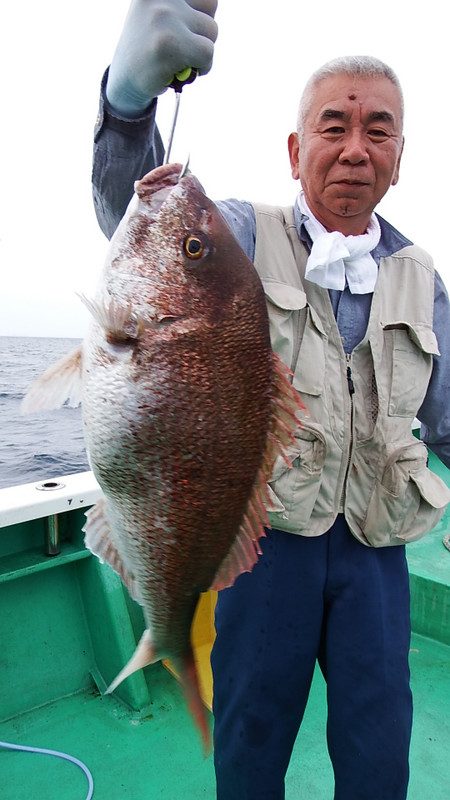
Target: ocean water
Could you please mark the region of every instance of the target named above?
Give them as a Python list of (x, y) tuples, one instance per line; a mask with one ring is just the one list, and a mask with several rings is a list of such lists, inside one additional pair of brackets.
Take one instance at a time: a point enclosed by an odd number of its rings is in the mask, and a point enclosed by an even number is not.
[(20, 403), (30, 383), (49, 366), (75, 348), (80, 340), (60, 338), (20, 337), (0, 337), (0, 488), (54, 478), (67, 474), (89, 470), (83, 439), (80, 408), (63, 407), (55, 411), (21, 416)]

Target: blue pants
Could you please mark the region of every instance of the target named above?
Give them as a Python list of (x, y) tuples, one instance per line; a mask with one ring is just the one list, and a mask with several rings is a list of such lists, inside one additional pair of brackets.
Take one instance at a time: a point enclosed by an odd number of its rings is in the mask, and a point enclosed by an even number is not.
[(262, 542), (263, 554), (252, 572), (240, 576), (232, 588), (220, 592), (216, 612), (217, 637), (212, 656), (214, 680), (215, 758), (218, 800), (284, 800), (284, 779), (307, 700), (317, 659), (327, 683), (328, 712), (327, 739), (335, 777), (335, 800), (405, 800), (407, 792), (409, 747), (412, 718), (408, 660), (410, 640), (409, 585), (404, 547), (366, 548), (353, 537), (341, 515), (329, 532), (319, 537), (309, 538), (272, 530)]

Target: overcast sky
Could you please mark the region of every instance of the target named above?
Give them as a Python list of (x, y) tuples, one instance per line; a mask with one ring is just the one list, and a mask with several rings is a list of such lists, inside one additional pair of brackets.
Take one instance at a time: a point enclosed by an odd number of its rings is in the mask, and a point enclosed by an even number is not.
[[(219, 0), (219, 36), (212, 72), (184, 90), (172, 159), (182, 161), (191, 154), (191, 167), (213, 199), (228, 197), (275, 203), (292, 203), (298, 188), (290, 176), (286, 139), (295, 126), (298, 98), (309, 74), (328, 59), (345, 54), (372, 54), (386, 61), (396, 70), (404, 89), (406, 108), (405, 130), (406, 144), (399, 183), (377, 209), (407, 236), (431, 252), (449, 288), (450, 272), (447, 237), (450, 109), (448, 101), (448, 25), (442, 18), (442, 1), (431, 0), (427, 3), (380, 0), (376, 3), (284, 0), (271, 3)], [(106, 255), (107, 241), (99, 231), (92, 206), (90, 190), (92, 136), (100, 78), (112, 55), (129, 4), (124, 0), (80, 0), (72, 4), (54, 0), (27, 0), (23, 3), (2, 2), (0, 12), (1, 125), (0, 264), (0, 335), (84, 336), (88, 317), (75, 292), (92, 293)], [(158, 118), (165, 136), (173, 109), (173, 92), (167, 92), (160, 102)]]

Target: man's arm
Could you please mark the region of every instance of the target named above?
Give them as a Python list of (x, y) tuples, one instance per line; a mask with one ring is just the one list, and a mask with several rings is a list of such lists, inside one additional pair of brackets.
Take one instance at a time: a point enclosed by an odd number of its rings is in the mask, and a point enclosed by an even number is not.
[(94, 205), (99, 225), (106, 236), (111, 238), (122, 217), (133, 194), (134, 182), (163, 162), (164, 148), (155, 121), (157, 101), (153, 100), (147, 112), (141, 116), (131, 119), (123, 117), (112, 108), (106, 99), (105, 90), (108, 74), (107, 70), (102, 81), (99, 109), (94, 135), (92, 186)]
[(160, 136), (155, 124), (156, 97), (166, 91), (175, 74), (188, 67), (194, 67), (202, 76), (211, 68), (217, 28), (214, 18), (218, 0), (132, 0), (111, 64), (103, 79), (99, 111), (95, 131), (92, 180), (95, 209), (101, 229), (110, 238), (124, 213), (132, 195), (134, 181), (163, 162), (164, 150)]
[(417, 415), (421, 423), (421, 437), (443, 462), (450, 469), (450, 307), (449, 298), (443, 282), (438, 273), (436, 273), (433, 329), (436, 335), (441, 355), (434, 357), (433, 370), (425, 399)]

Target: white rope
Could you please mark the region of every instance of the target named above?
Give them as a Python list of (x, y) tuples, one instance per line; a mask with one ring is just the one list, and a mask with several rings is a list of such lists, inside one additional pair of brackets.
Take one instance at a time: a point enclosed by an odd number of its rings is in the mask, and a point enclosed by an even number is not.
[(72, 763), (79, 767), (84, 773), (88, 781), (88, 793), (86, 796), (85, 800), (90, 800), (93, 796), (93, 789), (94, 787), (92, 775), (87, 766), (77, 758), (61, 752), (48, 749), (14, 744), (2, 741), (0, 741), (0, 748), (12, 750), (48, 755), (59, 757)]

